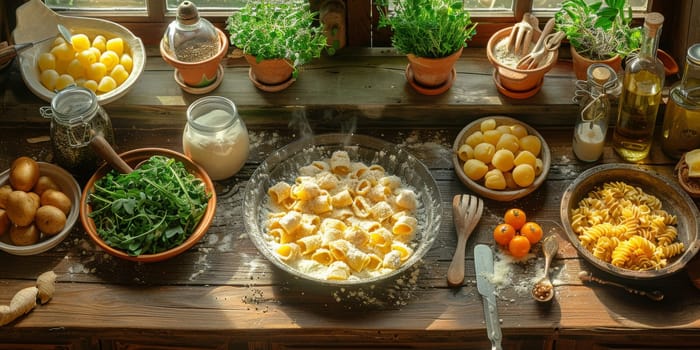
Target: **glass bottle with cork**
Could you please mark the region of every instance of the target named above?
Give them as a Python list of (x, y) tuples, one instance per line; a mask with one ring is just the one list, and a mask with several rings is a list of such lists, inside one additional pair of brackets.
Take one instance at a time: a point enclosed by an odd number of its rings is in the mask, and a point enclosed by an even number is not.
[(700, 42), (688, 47), (682, 79), (671, 88), (664, 116), (662, 135), (662, 148), (667, 156), (678, 159), (686, 152), (700, 147)]
[(658, 110), (661, 102), (661, 95), (665, 77), (663, 64), (656, 57), (656, 52), (664, 18), (660, 13), (653, 12), (646, 15), (644, 26), (644, 35), (639, 53), (628, 61), (625, 69), (621, 95), (618, 110), (618, 117), (612, 140), (614, 149), (621, 157), (630, 162), (637, 162), (647, 157), (651, 147)]
[(589, 162), (597, 161), (603, 153), (610, 117), (613, 112), (612, 101), (616, 98), (614, 94), (619, 86), (617, 74), (610, 66), (601, 63), (591, 64), (587, 70), (587, 80), (585, 87), (581, 86), (575, 99), (579, 102), (580, 107), (578, 117), (575, 124), (573, 139), (573, 150), (577, 158), (582, 161)]

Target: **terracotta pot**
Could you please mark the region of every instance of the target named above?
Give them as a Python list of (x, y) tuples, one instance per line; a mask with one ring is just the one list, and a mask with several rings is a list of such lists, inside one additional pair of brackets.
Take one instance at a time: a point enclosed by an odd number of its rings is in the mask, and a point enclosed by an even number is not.
[(461, 55), (463, 49), (460, 50), (448, 56), (440, 58), (428, 58), (416, 56), (412, 54), (408, 54), (409, 65), (408, 69), (412, 71), (413, 78), (417, 84), (428, 89), (433, 89), (444, 88), (445, 84), (452, 84), (454, 80), (452, 79), (454, 64)]
[(603, 63), (611, 67), (614, 71), (618, 72), (622, 71), (622, 61), (621, 56), (617, 55), (609, 59), (605, 60), (592, 60), (587, 58), (580, 55), (573, 46), (570, 46), (571, 53), (572, 57), (573, 69), (577, 79), (582, 80), (587, 80), (587, 70), (589, 66), (595, 63)]
[(169, 55), (165, 49), (163, 40), (161, 40), (160, 47), (160, 54), (167, 63), (175, 68), (186, 85), (193, 87), (202, 87), (210, 85), (217, 79), (220, 62), (226, 54), (228, 50), (229, 44), (227, 35), (221, 29), (216, 28), (220, 40), (219, 50), (217, 54), (204, 61), (196, 62), (187, 62), (181, 61)]
[(263, 60), (258, 63), (255, 56), (247, 54), (244, 56), (250, 65), (252, 70), (251, 79), (254, 83), (258, 83), (269, 86), (277, 86), (291, 80), (294, 69), (291, 62), (286, 59), (271, 59)]
[[(503, 40), (508, 38), (513, 27), (508, 27), (498, 31), (491, 36), (487, 45), (487, 57), (496, 70), (495, 75), (499, 80), (497, 83), (504, 89), (514, 92), (537, 92), (541, 86), (545, 75), (554, 65), (557, 61), (558, 57), (558, 50), (553, 51), (546, 59), (545, 63), (534, 69), (519, 69), (506, 64), (498, 59), (496, 52), (497, 45)], [(535, 32), (533, 36), (533, 42), (539, 38), (540, 32)]]

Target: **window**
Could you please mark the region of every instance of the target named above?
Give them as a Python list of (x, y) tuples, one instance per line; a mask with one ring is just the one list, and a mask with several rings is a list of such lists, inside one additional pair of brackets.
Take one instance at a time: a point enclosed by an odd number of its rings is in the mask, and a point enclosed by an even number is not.
[[(121, 23), (128, 27), (147, 44), (157, 44), (168, 23), (173, 20), (176, 7), (182, 0), (45, 0), (48, 6), (59, 12), (74, 15), (86, 15), (111, 19)], [(511, 25), (526, 12), (535, 13), (540, 19), (550, 17), (559, 6), (562, 0), (463, 0), (466, 8), (470, 10), (473, 20), (479, 23), (477, 33), (468, 46), (477, 47), (484, 46), (491, 34), (504, 27)], [(377, 14), (373, 0), (343, 0), (346, 4), (348, 46), (370, 47), (390, 46), (390, 33), (388, 29), (376, 30)], [(221, 28), (232, 11), (244, 4), (246, 0), (193, 0), (200, 10), (201, 14)], [(635, 11), (640, 14), (649, 10), (651, 0), (628, 0)], [(309, 0), (315, 10), (323, 0)]]

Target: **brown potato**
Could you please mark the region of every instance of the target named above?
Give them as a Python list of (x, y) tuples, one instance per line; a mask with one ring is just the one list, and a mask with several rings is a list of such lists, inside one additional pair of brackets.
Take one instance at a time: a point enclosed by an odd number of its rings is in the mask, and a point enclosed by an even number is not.
[(33, 192), (34, 192), (41, 196), (45, 190), (50, 189), (59, 190), (60, 192), (60, 187), (55, 183), (51, 177), (45, 175), (41, 175), (38, 179), (37, 182), (33, 188)]
[(7, 206), (6, 210), (11, 221), (18, 226), (29, 226), (33, 221), (37, 208), (35, 205), (34, 201), (28, 193), (23, 191), (13, 191), (8, 195), (7, 202)]
[(27, 192), (27, 196), (28, 194), (32, 200), (33, 204), (34, 202), (35, 209), (37, 209), (41, 206), (40, 201), (40, 196), (37, 194), (33, 192)]
[(10, 230), (10, 239), (12, 243), (18, 246), (23, 246), (32, 245), (38, 243), (40, 238), (40, 231), (36, 228), (34, 224), (26, 226), (19, 226), (13, 225)]
[(62, 210), (56, 207), (49, 205), (44, 205), (39, 208), (36, 213), (34, 222), (39, 231), (47, 235), (54, 235), (60, 232), (65, 226), (67, 217)]
[(9, 184), (5, 184), (7, 185), (0, 186), (0, 208), (5, 209), (6, 209), (7, 199), (8, 195), (13, 191), (11, 186)]
[(8, 232), (10, 228), (11, 223), (8, 215), (7, 214), (6, 210), (2, 209), (0, 209), (0, 236), (1, 236)]
[(41, 199), (40, 203), (42, 206), (49, 205), (59, 208), (65, 215), (69, 215), (72, 205), (70, 198), (62, 192), (57, 190), (48, 189), (41, 195)]
[(40, 173), (38, 163), (31, 158), (22, 156), (14, 160), (11, 166), (9, 177), (10, 183), (13, 189), (27, 192), (31, 190), (38, 180)]

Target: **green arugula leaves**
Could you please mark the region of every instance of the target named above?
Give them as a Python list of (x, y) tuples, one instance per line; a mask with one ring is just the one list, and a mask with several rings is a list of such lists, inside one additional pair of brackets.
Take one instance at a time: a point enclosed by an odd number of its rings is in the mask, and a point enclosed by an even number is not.
[(88, 200), (93, 209), (89, 215), (94, 221), (99, 235), (109, 246), (123, 250), (133, 256), (159, 253), (182, 244), (192, 233), (206, 211), (210, 195), (206, 193), (204, 183), (192, 174), (188, 172), (183, 163), (171, 158), (157, 155), (150, 158), (131, 174), (121, 174), (112, 170), (96, 182)]

